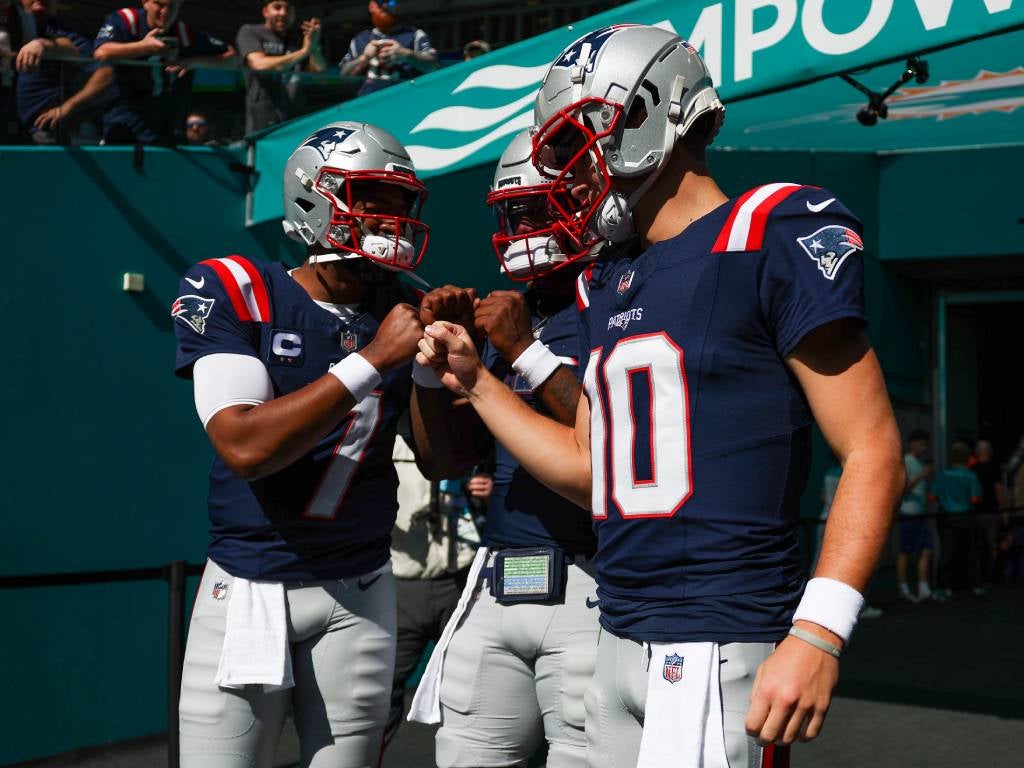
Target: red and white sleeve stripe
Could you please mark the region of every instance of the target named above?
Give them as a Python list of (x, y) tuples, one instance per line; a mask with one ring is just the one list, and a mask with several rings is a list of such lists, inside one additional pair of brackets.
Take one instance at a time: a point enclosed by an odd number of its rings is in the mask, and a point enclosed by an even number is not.
[(224, 286), (233, 307), (239, 319), (244, 322), (271, 322), (271, 313), (269, 297), (265, 282), (255, 267), (244, 256), (232, 255), (224, 258), (206, 260), (200, 263), (213, 269)]
[(792, 183), (773, 183), (752, 189), (738, 199), (717, 238), (712, 249), (713, 253), (761, 250), (763, 244), (768, 216), (777, 205), (802, 187)]
[(589, 292), (589, 287), (588, 283), (593, 272), (593, 265), (591, 264), (578, 275), (576, 289), (576, 301), (579, 311), (581, 312), (590, 307)]
[(127, 26), (132, 36), (139, 36), (139, 11), (135, 8), (125, 8), (117, 10), (117, 12)]

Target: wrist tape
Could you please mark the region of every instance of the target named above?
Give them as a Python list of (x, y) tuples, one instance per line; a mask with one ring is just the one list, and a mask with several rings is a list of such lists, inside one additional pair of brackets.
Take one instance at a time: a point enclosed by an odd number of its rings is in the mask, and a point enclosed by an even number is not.
[(515, 372), (525, 378), (531, 389), (536, 389), (546, 381), (561, 364), (559, 359), (541, 340), (536, 340), (512, 363), (512, 367)]
[(357, 403), (363, 399), (373, 391), (381, 381), (382, 377), (375, 367), (358, 353), (353, 353), (331, 367), (328, 372), (338, 379), (352, 395)]
[(794, 614), (793, 621), (801, 620), (812, 622), (831, 631), (847, 642), (856, 622), (864, 602), (863, 596), (853, 588), (843, 582), (831, 578), (814, 577), (807, 584), (803, 596)]
[(444, 386), (441, 382), (435, 371), (414, 361), (412, 371), (412, 379), (415, 384), (425, 388), (438, 389)]

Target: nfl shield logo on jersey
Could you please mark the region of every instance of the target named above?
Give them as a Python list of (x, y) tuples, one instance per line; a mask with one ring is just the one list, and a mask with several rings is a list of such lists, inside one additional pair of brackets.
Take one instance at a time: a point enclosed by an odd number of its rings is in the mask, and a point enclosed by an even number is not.
[(617, 287), (617, 293), (622, 296), (631, 286), (634, 275), (634, 270), (629, 270), (620, 277)]
[(171, 317), (180, 319), (200, 334), (204, 333), (206, 320), (209, 316), (215, 301), (214, 299), (193, 295), (186, 295), (177, 298), (173, 303), (171, 309)]
[(676, 654), (667, 654), (663, 666), (663, 675), (664, 679), (673, 684), (681, 680), (683, 671), (684, 657)]
[(341, 344), (342, 350), (350, 353), (355, 351), (358, 346), (358, 335), (351, 331), (346, 331), (342, 333)]
[(863, 242), (855, 231), (840, 225), (828, 225), (807, 236), (797, 238), (797, 242), (816, 264), (819, 270), (828, 280), (833, 280), (842, 264), (849, 255), (855, 251), (863, 249)]
[(228, 589), (228, 584), (221, 581), (215, 583), (210, 596), (217, 600), (222, 600), (226, 597)]

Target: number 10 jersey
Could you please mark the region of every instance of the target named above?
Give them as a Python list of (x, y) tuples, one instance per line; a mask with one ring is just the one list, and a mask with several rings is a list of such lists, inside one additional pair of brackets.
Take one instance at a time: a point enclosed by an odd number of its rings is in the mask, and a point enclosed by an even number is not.
[(598, 539), (596, 566), (603, 625), (616, 636), (652, 641), (766, 642), (779, 640), (787, 630), (803, 585), (796, 521), (808, 471), (812, 415), (804, 394), (784, 360), (811, 330), (844, 317), (864, 323), (860, 223), (828, 191), (791, 184), (769, 184), (730, 201), (688, 226), (679, 236), (653, 245), (638, 256), (599, 262), (578, 281), (584, 391), (590, 405), (593, 484), (592, 512)]

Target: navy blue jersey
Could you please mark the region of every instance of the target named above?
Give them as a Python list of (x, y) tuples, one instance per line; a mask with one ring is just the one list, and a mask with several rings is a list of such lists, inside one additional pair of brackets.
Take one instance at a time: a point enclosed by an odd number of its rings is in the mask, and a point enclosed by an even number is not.
[[(375, 28), (362, 30), (353, 37), (349, 49), (341, 60), (342, 65), (359, 57), (371, 41), (394, 40), (399, 45), (416, 53), (424, 53), (436, 56), (436, 51), (429, 38), (423, 30), (405, 24), (386, 33)], [(421, 74), (419, 69), (408, 63), (392, 64), (380, 61), (376, 56), (369, 63), (366, 73), (366, 79), (360, 88), (358, 94), (364, 95), (404, 80), (413, 79)]]
[[(180, 77), (164, 71), (164, 67), (173, 61), (160, 61), (152, 57), (153, 66), (115, 66), (114, 79), (109, 91), (110, 106), (104, 113), (104, 133), (120, 141), (130, 136), (141, 143), (170, 142), (177, 123), (183, 121), (185, 96), (191, 87), (191, 76)], [(94, 51), (107, 42), (126, 43), (142, 40), (150, 32), (144, 8), (122, 8), (110, 14), (93, 42)], [(179, 59), (222, 54), (229, 48), (225, 43), (179, 21), (163, 32), (163, 36), (176, 39)]]
[[(356, 405), (312, 451), (282, 470), (251, 482), (240, 478), (216, 455), (210, 473), (209, 512), (211, 524), (210, 557), (234, 576), (283, 581), (344, 578), (374, 570), (389, 559), (390, 534), (397, 514), (397, 477), (391, 458), (398, 418), (409, 402), (411, 368), (406, 366), (386, 374), (375, 392)], [(203, 261), (189, 269), (171, 310), (178, 342), (176, 374), (189, 379), (194, 361), (213, 352), (255, 356), (264, 363), (272, 380), (275, 396), (290, 394), (324, 375), (332, 364), (363, 347), (373, 338), (379, 322), (367, 312), (344, 322), (316, 304), (280, 263), (264, 264), (234, 256)]]
[(583, 354), (589, 356), (583, 385), (590, 404), (594, 518), (599, 542), (596, 564), (603, 625), (616, 635), (649, 641), (777, 641), (786, 634), (803, 585), (796, 526), (799, 498), (807, 479), (811, 410), (785, 359), (810, 330), (843, 317), (864, 322), (860, 223), (828, 190), (772, 183), (725, 203), (671, 239), (652, 246), (636, 257), (601, 262), (578, 282)]
[[(572, 554), (592, 555), (596, 544), (589, 515), (582, 509), (546, 487), (527, 473), (501, 444), (497, 442), (493, 492), (490, 498), (484, 535), (484, 544), (490, 547), (521, 547), (550, 545)], [(580, 371), (577, 353), (579, 348), (577, 311), (571, 304), (543, 321), (538, 315), (531, 318), (535, 328), (539, 326), (540, 338), (563, 363), (571, 366), (578, 376)], [(538, 405), (529, 384), (511, 368), (488, 341), (483, 352), (483, 363), (531, 407)]]

